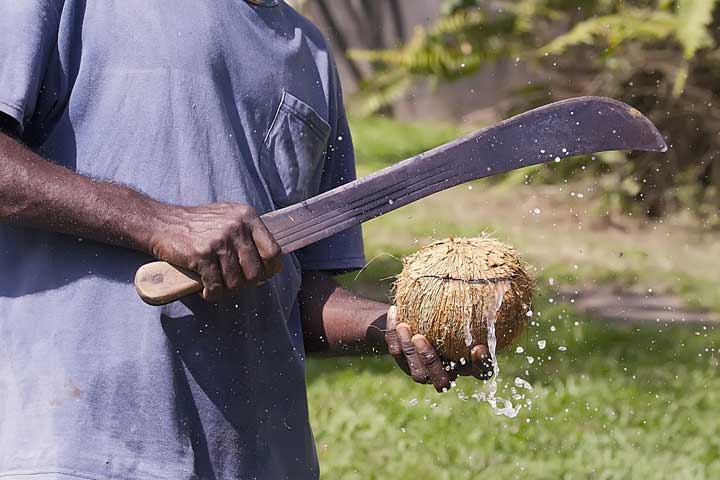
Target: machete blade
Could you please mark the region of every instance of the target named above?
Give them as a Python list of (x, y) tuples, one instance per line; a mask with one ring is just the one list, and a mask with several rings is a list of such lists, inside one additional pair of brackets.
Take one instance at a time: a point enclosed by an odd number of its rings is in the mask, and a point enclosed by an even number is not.
[(520, 168), (579, 155), (615, 150), (665, 151), (667, 147), (662, 136), (651, 122), (636, 109), (616, 100), (600, 97), (578, 97), (554, 103), (532, 110), (433, 149), (298, 204), (264, 215), (263, 220), (274, 235), (284, 252), (290, 252), (350, 227), (437, 192), (468, 181), (498, 174)]
[[(535, 109), (441, 146), (297, 204), (266, 214), (261, 217), (285, 254), (289, 253), (370, 219), (437, 192), (468, 181), (542, 163), (579, 155), (615, 150), (665, 151), (667, 147), (661, 135), (650, 121), (634, 108), (615, 100), (599, 97), (580, 97), (554, 103)], [(200, 281), (196, 274), (162, 262), (154, 262), (139, 268), (135, 280), (137, 291), (146, 302), (154, 305), (165, 304), (202, 289)]]

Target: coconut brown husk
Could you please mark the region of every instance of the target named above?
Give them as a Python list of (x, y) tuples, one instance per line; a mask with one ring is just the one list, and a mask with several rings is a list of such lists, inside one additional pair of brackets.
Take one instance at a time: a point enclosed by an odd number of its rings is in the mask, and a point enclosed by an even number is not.
[(487, 342), (487, 321), (494, 319), (498, 350), (506, 347), (523, 332), (528, 319), (527, 313), (531, 305), (533, 283), (517, 252), (510, 246), (492, 238), (451, 238), (435, 242), (402, 260), (404, 267), (395, 284), (395, 295), (398, 322), (408, 323), (414, 332), (425, 335), (442, 356), (451, 361), (469, 360), (471, 346)]

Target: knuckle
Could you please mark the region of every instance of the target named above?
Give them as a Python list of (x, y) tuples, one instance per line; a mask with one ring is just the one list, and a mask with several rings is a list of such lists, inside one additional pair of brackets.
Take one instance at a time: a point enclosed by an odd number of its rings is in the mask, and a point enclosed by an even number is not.
[[(193, 257), (200, 259), (207, 259), (212, 255), (213, 251), (210, 244), (202, 244), (194, 248), (193, 253)], [(199, 267), (204, 268), (203, 262), (196, 261)]]
[(388, 345), (388, 351), (391, 356), (396, 357), (401, 355), (402, 353), (401, 349), (395, 344), (393, 344), (387, 341)]
[(220, 233), (223, 239), (227, 239), (235, 237), (238, 233), (238, 232), (242, 227), (242, 222), (237, 221), (233, 219), (226, 219), (220, 228)]
[(440, 362), (439, 358), (433, 351), (426, 350), (418, 352), (424, 364), (430, 367), (436, 367)]
[(248, 205), (240, 205), (238, 208), (238, 215), (241, 219), (246, 221), (254, 219), (258, 217), (256, 210), (252, 207)]
[(388, 348), (388, 352), (391, 356), (395, 357), (399, 357), (402, 355), (402, 351), (400, 347), (396, 344), (386, 340), (386, 341)]
[(218, 239), (213, 239), (202, 242), (196, 246), (194, 252), (197, 257), (204, 259), (208, 259), (216, 252), (222, 248), (222, 242)]
[(276, 243), (278, 242), (273, 242), (270, 247), (268, 252), (267, 253), (267, 257), (264, 258), (267, 259), (272, 259), (280, 256), (282, 252), (281, 251), (281, 247)]
[(401, 343), (402, 349), (407, 356), (415, 356), (417, 353), (415, 347), (411, 341), (407, 340), (402, 340)]

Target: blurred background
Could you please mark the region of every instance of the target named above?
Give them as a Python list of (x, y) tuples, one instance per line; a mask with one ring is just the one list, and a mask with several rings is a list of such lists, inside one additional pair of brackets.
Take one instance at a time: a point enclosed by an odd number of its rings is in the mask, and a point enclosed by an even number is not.
[(319, 26), (331, 41), (342, 77), (361, 176), (529, 108), (576, 95), (605, 95), (625, 101), (651, 117), (671, 145), (667, 154), (610, 153), (533, 167), (451, 189), (364, 225), (368, 266), (342, 279), (348, 287), (374, 298), (390, 301), (392, 280), (402, 267), (399, 259), (435, 239), (490, 233), (516, 247), (531, 266), (538, 285), (532, 322), (515, 347), (500, 354), (500, 396), (518, 395), (514, 377), (526, 378), (534, 387), (517, 418), (499, 417), (472, 395), (488, 388), (479, 381), (462, 379), (453, 391), (439, 396), (429, 387), (415, 385), (385, 358), (310, 359), (307, 370), (311, 413), (324, 479), (598, 478), (720, 478), (720, 417), (715, 413), (720, 397), (718, 362), (720, 343), (720, 108), (720, 2), (712, 0), (597, 1), (537, 0), (494, 1), (468, 0), (300, 0), (290, 2)]

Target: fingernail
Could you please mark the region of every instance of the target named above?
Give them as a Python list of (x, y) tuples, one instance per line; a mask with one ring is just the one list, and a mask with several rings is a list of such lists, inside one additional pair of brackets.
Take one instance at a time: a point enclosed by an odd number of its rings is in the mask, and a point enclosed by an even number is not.
[(408, 325), (404, 323), (401, 323), (396, 326), (396, 330), (399, 332), (401, 329), (405, 334), (405, 332), (409, 334), (410, 332), (409, 326)]
[(423, 335), (419, 334), (414, 334), (411, 339), (414, 344), (422, 344), (424, 345), (427, 340), (426, 339)]

